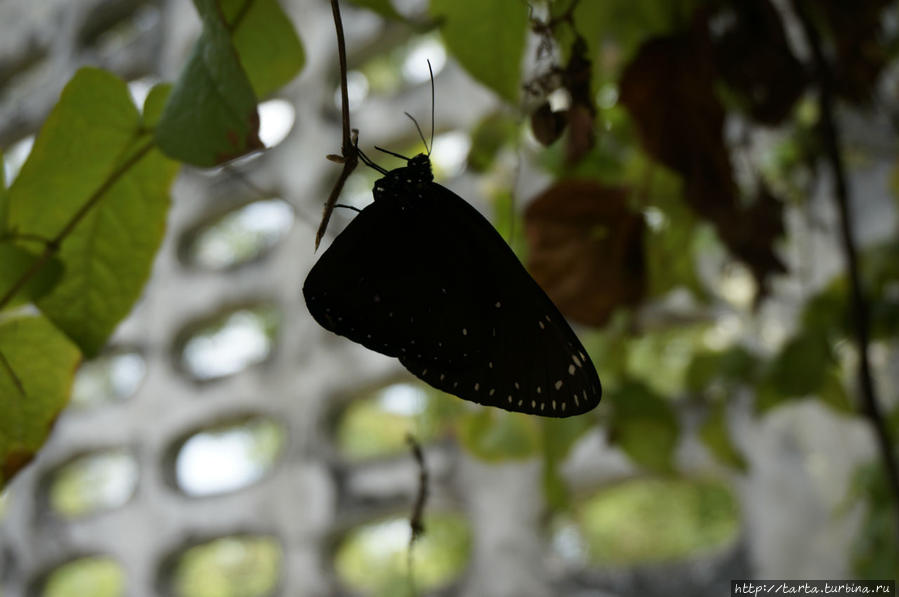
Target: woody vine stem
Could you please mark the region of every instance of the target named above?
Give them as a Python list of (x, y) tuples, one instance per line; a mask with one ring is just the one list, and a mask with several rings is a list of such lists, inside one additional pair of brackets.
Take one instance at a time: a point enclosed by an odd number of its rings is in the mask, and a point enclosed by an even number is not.
[(803, 1), (793, 0), (792, 5), (810, 48), (815, 80), (817, 84), (821, 113), (821, 131), (824, 143), (825, 157), (830, 167), (834, 181), (834, 193), (839, 215), (841, 240), (850, 282), (851, 317), (859, 358), (858, 372), (863, 413), (869, 420), (874, 430), (888, 485), (893, 495), (896, 537), (899, 542), (899, 465), (897, 465), (896, 450), (878, 402), (869, 360), (870, 325), (868, 304), (863, 291), (853, 227), (848, 184), (840, 148), (840, 133), (836, 125), (832, 74), (822, 48), (820, 36)]
[(358, 155), (355, 145), (355, 139), (356, 131), (351, 130), (350, 123), (347, 78), (347, 65), (344, 35), (338, 0), (331, 0), (331, 4), (336, 32), (339, 58), (342, 122), (342, 139), (341, 156), (329, 155), (328, 159), (343, 164), (343, 168), (332, 190), (324, 207), (322, 220), (316, 233), (315, 248), (317, 249), (326, 231), (332, 212), (346, 180), (358, 164)]

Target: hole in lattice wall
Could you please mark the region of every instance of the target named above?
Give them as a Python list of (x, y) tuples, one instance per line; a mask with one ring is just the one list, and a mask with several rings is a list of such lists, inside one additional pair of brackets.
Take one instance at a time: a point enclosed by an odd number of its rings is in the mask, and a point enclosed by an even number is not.
[(445, 434), (451, 415), (454, 411), (451, 399), (414, 381), (393, 383), (362, 394), (348, 402), (334, 416), (334, 439), (338, 454), (348, 461), (358, 461), (372, 458), (408, 454), (407, 433), (411, 433), (422, 443), (430, 442)]
[(267, 148), (273, 148), (283, 141), (291, 130), (295, 120), (295, 111), (293, 105), (288, 101), (276, 98), (258, 104), (258, 112), (260, 121), (259, 130), (259, 138)]
[(3, 154), (3, 164), (5, 180), (8, 186), (18, 174), (22, 166), (28, 158), (34, 142), (34, 135), (29, 135), (12, 144)]
[(278, 586), (282, 571), (283, 552), (280, 543), (273, 537), (257, 535), (232, 535), (193, 545), (170, 557), (163, 567), (160, 580), (165, 589), (162, 593), (179, 597), (211, 597), (215, 596), (254, 597), (265, 597), (273, 594)]
[(148, 31), (158, 24), (161, 18), (159, 7), (154, 2), (146, 0), (107, 0), (97, 4), (95, 9), (85, 15), (80, 30), (77, 35), (77, 44), (82, 47), (93, 47), (108, 51), (120, 50), (127, 46), (129, 42), (142, 33)]
[[(446, 51), (438, 35), (428, 34), (414, 37), (396, 45), (391, 49), (364, 53), (374, 57), (364, 62), (348, 73), (348, 93), (351, 110), (359, 108), (371, 94), (388, 96), (396, 94), (406, 87), (427, 83), (430, 79), (427, 60), (430, 60), (435, 78), (442, 71), (446, 63)], [(335, 81), (334, 105), (336, 110), (340, 111), (340, 93), (339, 84)]]
[(131, 397), (138, 389), (146, 373), (146, 361), (138, 350), (118, 349), (109, 352), (82, 364), (75, 377), (71, 399), (71, 405), (79, 407), (90, 407), (122, 401)]
[(124, 597), (126, 580), (122, 566), (112, 558), (98, 555), (78, 557), (60, 565), (51, 571), (38, 582), (39, 589), (34, 593), (43, 597)]
[[(367, 523), (351, 529), (339, 540), (334, 555), (334, 566), (340, 583), (361, 595), (373, 597), (392, 597), (408, 590), (407, 550), (410, 536), (410, 525), (407, 515), (397, 515)], [(415, 542), (413, 557), (415, 587), (421, 595), (449, 586), (460, 579), (466, 568), (470, 558), (472, 540), (470, 526), (463, 516), (450, 512), (435, 512), (424, 516), (425, 533)]]
[(78, 518), (110, 510), (126, 504), (133, 495), (137, 485), (139, 472), (137, 462), (132, 453), (124, 449), (107, 449), (94, 451), (77, 456), (59, 466), (50, 473), (45, 485), (44, 498), (51, 511), (64, 518)]
[(7, 508), (9, 499), (9, 492), (7, 488), (0, 492), (0, 521), (1, 523), (6, 513)]
[(188, 231), (182, 238), (179, 254), (185, 263), (199, 268), (211, 270), (225, 270), (258, 260), (268, 254), (289, 231), (294, 223), (294, 210), (288, 203), (280, 199), (273, 198), (250, 202), (229, 211)]
[(176, 341), (178, 359), (181, 367), (188, 375), (198, 381), (208, 381), (232, 375), (265, 361), (273, 352), (281, 317), (280, 311), (270, 303), (233, 308), (207, 319), (189, 324)]
[(267, 475), (275, 466), (283, 452), (287, 437), (286, 431), (283, 425), (267, 417), (250, 415), (238, 418), (196, 431), (177, 442), (173, 450), (175, 454), (173, 480), (176, 487), (185, 494), (195, 497), (214, 495), (234, 491), (252, 485)]
[(559, 517), (552, 523), (551, 540), (553, 554), (571, 567), (620, 565), (624, 566), (675, 561), (705, 556), (733, 545), (740, 531), (739, 508), (732, 490), (722, 481), (679, 479), (635, 479), (602, 489), (574, 502), (571, 514)]

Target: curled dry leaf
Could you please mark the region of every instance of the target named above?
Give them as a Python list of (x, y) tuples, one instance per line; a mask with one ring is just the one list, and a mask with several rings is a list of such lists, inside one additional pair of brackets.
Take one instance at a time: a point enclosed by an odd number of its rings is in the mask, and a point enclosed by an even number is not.
[(639, 304), (646, 290), (646, 269), (644, 251), (645, 224), (642, 215), (628, 207), (629, 189), (604, 186), (594, 181), (580, 180), (565, 180), (555, 184), (540, 195), (529, 205), (525, 213), (525, 230), (529, 248), (529, 270), (566, 317), (589, 325), (603, 325), (618, 306)]
[(555, 142), (561, 135), (567, 123), (566, 113), (563, 111), (554, 112), (551, 108), (549, 102), (545, 102), (533, 112), (530, 119), (532, 132), (537, 140), (544, 146), (548, 146)]

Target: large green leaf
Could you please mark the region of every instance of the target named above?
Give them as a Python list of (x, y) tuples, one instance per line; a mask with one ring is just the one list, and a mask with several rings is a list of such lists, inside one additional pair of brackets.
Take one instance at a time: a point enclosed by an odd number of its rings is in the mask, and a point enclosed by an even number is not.
[(522, 58), (525, 46), (528, 23), (528, 8), (526, 3), (518, 0), (431, 0), (430, 9), (433, 16), (444, 19), (441, 31), (448, 50), (475, 79), (494, 90), (503, 98), (513, 103), (518, 102)]
[[(8, 230), (22, 239), (55, 239), (83, 208), (89, 210), (63, 240), (57, 257), (66, 274), (52, 290), (38, 300), (39, 307), (89, 355), (97, 352), (118, 322), (128, 313), (144, 283), (161, 237), (168, 203), (167, 190), (176, 166), (153, 151), (131, 167), (138, 147), (149, 148), (149, 134), (141, 131), (141, 119), (124, 82), (103, 70), (81, 69), (69, 82), (44, 125), (25, 164), (9, 192)], [(48, 289), (61, 267), (52, 259), (23, 291), (20, 299), (35, 297)], [(24, 271), (22, 261), (10, 260), (6, 274), (13, 278)]]
[(263, 147), (258, 137), (259, 120), (253, 88), (232, 43), (231, 33), (215, 0), (194, 0), (203, 21), (203, 32), (179, 78), (156, 128), (156, 141), (161, 149), (172, 158), (201, 167), (210, 167)]
[(628, 381), (610, 395), (614, 411), (611, 427), (611, 436), (614, 442), (621, 447), (634, 463), (653, 472), (673, 472), (673, 457), (679, 434), (679, 426), (673, 409), (665, 400), (641, 383)]
[(153, 148), (112, 186), (101, 201), (84, 219), (63, 244), (59, 256), (65, 266), (65, 276), (53, 290), (37, 302), (42, 311), (79, 344), (86, 355), (92, 356), (101, 348), (120, 320), (126, 316), (137, 299), (149, 275), (153, 261), (164, 234), (169, 201), (169, 187), (179, 166)]
[[(35, 264), (39, 256), (18, 245), (11, 242), (0, 243), (0, 297), (5, 296), (13, 287)], [(62, 266), (58, 258), (50, 258), (12, 298), (4, 307), (13, 307), (46, 294), (58, 281), (62, 273)]]
[(111, 174), (124, 154), (138, 136), (139, 114), (132, 102), (125, 83), (110, 73), (92, 68), (80, 69), (64, 88), (59, 101), (46, 120), (21, 171), (9, 189), (7, 227), (12, 233), (34, 235), (48, 239), (53, 238)]
[[(94, 69), (82, 69), (67, 86), (36, 141), (34, 148), (10, 192), (9, 226), (15, 233), (55, 238), (77, 212), (93, 198), (98, 200), (62, 242), (58, 256), (66, 273), (59, 283), (36, 302), (43, 312), (81, 347), (88, 356), (97, 352), (119, 321), (128, 313), (142, 289), (163, 234), (168, 204), (168, 188), (178, 166), (151, 148), (150, 134), (141, 130), (141, 116), (132, 103), (126, 85), (114, 76)], [(148, 96), (148, 121), (157, 112), (163, 87)]]
[(303, 47), (292, 24), (276, 0), (219, 0), (227, 22), (233, 28), (232, 41), (257, 98), (266, 97), (290, 81), (303, 67), (305, 60)]
[(35, 316), (25, 316), (3, 320), (0, 324), (0, 486), (8, 482), (16, 472), (31, 460), (46, 438), (57, 416), (67, 402), (75, 370), (80, 358), (77, 348), (44, 318)]

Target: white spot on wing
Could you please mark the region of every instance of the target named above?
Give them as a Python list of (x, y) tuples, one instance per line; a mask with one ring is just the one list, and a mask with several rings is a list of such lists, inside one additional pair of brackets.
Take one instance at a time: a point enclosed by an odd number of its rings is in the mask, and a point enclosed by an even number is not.
[(572, 363), (572, 365), (569, 365), (568, 371), (570, 375), (574, 375), (576, 370), (575, 371), (575, 367)]
[(559, 380), (555, 382), (554, 386), (556, 390), (558, 390), (562, 387), (563, 383), (562, 380)]
[(462, 334), (465, 335), (469, 334), (468, 333), (467, 328), (463, 328), (462, 330)]

